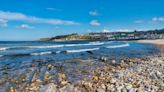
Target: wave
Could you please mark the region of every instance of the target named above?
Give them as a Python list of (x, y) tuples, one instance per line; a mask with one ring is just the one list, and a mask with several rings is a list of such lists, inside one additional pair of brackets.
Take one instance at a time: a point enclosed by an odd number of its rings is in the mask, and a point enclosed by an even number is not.
[(27, 48), (57, 48), (65, 46), (63, 45), (55, 45), (51, 46), (27, 46)]
[(9, 48), (0, 48), (0, 51), (4, 51), (8, 49)]
[(83, 46), (96, 45), (102, 45), (105, 43), (101, 42), (89, 42), (91, 43), (83, 44), (67, 44), (57, 45), (43, 46), (22, 46), (10, 47), (4, 48), (0, 48), (0, 51), (10, 50), (19, 49), (30, 49), (28, 48), (33, 49), (40, 49), (53, 48), (67, 47), (78, 46)]
[(5, 55), (0, 55), (0, 57), (3, 57)]
[(71, 46), (69, 47), (74, 46), (83, 46), (96, 45), (103, 45), (105, 43), (101, 42), (91, 42), (87, 44), (68, 44), (63, 46)]
[(46, 55), (53, 54), (53, 52), (49, 51), (45, 52), (41, 52), (37, 53), (31, 53), (30, 55), (36, 56), (41, 55)]
[(86, 49), (74, 50), (66, 50), (67, 53), (72, 53), (83, 52), (90, 51), (99, 50), (99, 48), (94, 48), (90, 49)]
[(127, 43), (126, 44), (118, 45), (110, 46), (105, 47), (107, 48), (116, 48), (127, 47), (131, 45)]

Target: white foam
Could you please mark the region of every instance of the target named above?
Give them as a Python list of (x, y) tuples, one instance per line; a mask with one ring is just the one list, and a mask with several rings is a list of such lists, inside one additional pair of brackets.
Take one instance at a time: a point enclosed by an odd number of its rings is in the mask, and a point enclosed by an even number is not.
[(9, 48), (0, 48), (0, 51), (4, 51), (8, 49)]
[(86, 49), (74, 50), (66, 50), (67, 53), (72, 53), (83, 52), (90, 51), (99, 50), (99, 48), (94, 48), (90, 49)]
[(62, 52), (60, 51), (56, 51), (57, 54)]
[(33, 56), (41, 55), (45, 55), (52, 54), (52, 52), (48, 51), (49, 52), (44, 52), (36, 53), (32, 53), (29, 55), (35, 55)]
[(105, 47), (107, 48), (116, 48), (127, 47), (131, 45), (127, 43), (126, 44), (118, 45), (110, 46)]
[(65, 46), (63, 45), (55, 45), (51, 46), (28, 46), (28, 48), (57, 48)]
[(69, 47), (74, 46), (83, 46), (96, 45), (103, 45), (105, 43), (101, 42), (91, 42), (87, 44), (68, 44), (63, 46), (71, 46)]
[(3, 55), (0, 55), (0, 57), (3, 57)]

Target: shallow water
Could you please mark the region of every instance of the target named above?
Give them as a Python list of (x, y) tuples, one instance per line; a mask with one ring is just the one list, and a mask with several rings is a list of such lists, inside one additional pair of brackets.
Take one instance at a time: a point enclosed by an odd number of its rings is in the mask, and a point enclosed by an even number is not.
[[(146, 56), (153, 55), (159, 52), (159, 49), (155, 46), (150, 44), (146, 44), (133, 42), (112, 42), (108, 41), (104, 42), (91, 42), (87, 41), (75, 42), (38, 42), (36, 41), (32, 42), (0, 42), (0, 76), (1, 76), (0, 80), (0, 84), (2, 84), (2, 80), (6, 80), (4, 84), (0, 86), (0, 90), (4, 90), (13, 84), (8, 82), (8, 81), (12, 79), (17, 80), (21, 79), (21, 76), (26, 76), (26, 81), (22, 83), (19, 83), (19, 85), (24, 85), (30, 81), (31, 81), (32, 76), (35, 72), (35, 70), (39, 70), (40, 71), (37, 79), (41, 79), (44, 75), (44, 71), (47, 66), (47, 64), (51, 63), (53, 67), (50, 71), (48, 71), (51, 76), (53, 81), (57, 80), (56, 74), (59, 72), (62, 72), (66, 74), (68, 78), (68, 81), (73, 82), (80, 79), (91, 76), (90, 75), (92, 70), (93, 70), (97, 67), (101, 67), (102, 65), (106, 63), (98, 62), (97, 62), (100, 57), (103, 56), (107, 57), (109, 61), (113, 60), (120, 61), (118, 60), (125, 57), (134, 58), (141, 58)], [(14, 84), (16, 86), (14, 87), (18, 87), (18, 85)], [(32, 64), (34, 64), (33, 68)]]

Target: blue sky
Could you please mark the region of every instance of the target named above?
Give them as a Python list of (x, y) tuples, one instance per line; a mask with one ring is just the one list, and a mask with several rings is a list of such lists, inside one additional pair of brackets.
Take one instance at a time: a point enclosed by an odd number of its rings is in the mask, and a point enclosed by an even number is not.
[(0, 40), (36, 40), (43, 37), (51, 37), (57, 35), (76, 33), (100, 32), (126, 31), (140, 30), (157, 29), (164, 28), (164, 0), (0, 0)]

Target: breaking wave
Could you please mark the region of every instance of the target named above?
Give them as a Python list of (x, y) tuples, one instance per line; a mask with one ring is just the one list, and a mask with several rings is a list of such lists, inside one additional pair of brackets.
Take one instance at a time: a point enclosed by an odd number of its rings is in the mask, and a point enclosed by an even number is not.
[(90, 51), (99, 50), (99, 48), (94, 48), (90, 49), (85, 49), (73, 50), (66, 50), (67, 53), (72, 53), (83, 52)]
[(5, 55), (0, 55), (0, 57), (3, 57)]
[(118, 45), (110, 46), (105, 47), (107, 48), (116, 48), (127, 47), (131, 45), (127, 43), (126, 44)]
[(36, 56), (41, 55), (46, 55), (53, 54), (53, 52), (49, 51), (45, 52), (41, 52), (37, 53), (31, 53), (30, 55)]
[(0, 48), (0, 51), (4, 51), (8, 49), (9, 48)]

